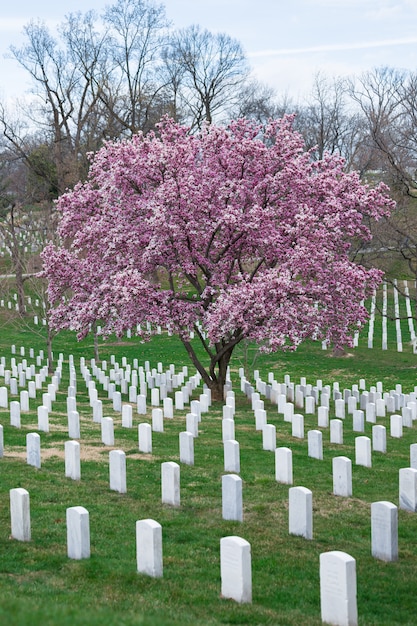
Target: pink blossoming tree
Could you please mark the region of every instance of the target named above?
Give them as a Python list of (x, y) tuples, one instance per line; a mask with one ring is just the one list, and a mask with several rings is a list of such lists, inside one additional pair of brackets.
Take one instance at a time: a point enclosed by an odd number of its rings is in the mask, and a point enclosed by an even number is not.
[[(387, 213), (393, 208), (385, 187), (371, 188), (361, 183), (357, 173), (344, 173), (342, 159), (327, 154), (322, 161), (314, 161), (293, 128), (291, 115), (263, 127), (248, 120), (239, 120), (226, 127), (207, 126), (196, 136), (167, 118), (161, 123), (157, 134), (137, 135), (130, 140), (109, 143), (93, 157), (88, 180), (59, 198), (58, 207), (62, 213), (60, 228), (61, 246), (48, 245), (43, 253), (44, 269), (49, 281), (49, 297), (53, 307), (51, 323), (58, 329), (70, 328), (83, 337), (95, 323), (103, 325), (103, 332), (121, 334), (140, 325), (146, 335), (146, 323), (163, 326), (179, 336), (191, 360), (216, 398), (221, 398), (227, 370), (234, 347), (245, 338), (255, 341), (265, 352), (296, 347), (303, 340), (314, 337), (338, 346), (351, 344), (353, 333), (367, 320), (367, 312), (361, 303), (379, 283), (382, 275), (376, 270), (369, 271), (349, 260), (350, 241), (371, 238), (366, 222)], [(204, 358), (196, 347), (196, 339), (202, 343)]]

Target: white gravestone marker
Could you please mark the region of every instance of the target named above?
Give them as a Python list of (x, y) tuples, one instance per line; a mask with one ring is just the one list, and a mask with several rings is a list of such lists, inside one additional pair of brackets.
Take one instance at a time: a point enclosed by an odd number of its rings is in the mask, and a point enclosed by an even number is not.
[(150, 519), (145, 519), (136, 521), (136, 545), (137, 567), (137, 572), (153, 577), (163, 577), (162, 536), (162, 528), (160, 524), (154, 520)]
[(220, 542), (221, 580), (221, 596), (232, 599), (239, 603), (252, 603), (252, 597), (251, 549), (250, 544), (245, 540), (237, 536), (223, 537)]

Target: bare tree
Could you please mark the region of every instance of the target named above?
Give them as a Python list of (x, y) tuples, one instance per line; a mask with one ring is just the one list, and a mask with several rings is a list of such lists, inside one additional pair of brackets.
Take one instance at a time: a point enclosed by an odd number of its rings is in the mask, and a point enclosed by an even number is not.
[(165, 51), (165, 59), (176, 68), (175, 76), (178, 82), (175, 84), (185, 110), (185, 115), (192, 128), (200, 128), (203, 122), (211, 123), (215, 117), (227, 116), (227, 111), (232, 110), (236, 105), (240, 89), (248, 76), (248, 67), (244, 53), (240, 43), (226, 34), (213, 34), (194, 25), (173, 33), (169, 45)]

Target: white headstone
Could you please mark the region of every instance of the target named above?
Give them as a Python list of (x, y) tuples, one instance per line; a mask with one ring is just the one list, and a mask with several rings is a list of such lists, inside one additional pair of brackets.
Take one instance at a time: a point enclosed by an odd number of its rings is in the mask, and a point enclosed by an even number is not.
[(23, 389), (20, 393), (20, 408), (22, 412), (26, 412), (29, 411), (29, 395), (28, 391), (24, 390)]
[(382, 398), (377, 398), (376, 401), (376, 417), (385, 417), (386, 415), (386, 407), (385, 400)]
[(27, 460), (27, 464), (28, 464), (37, 468), (41, 468), (40, 437), (38, 433), (28, 433), (26, 436)]
[(198, 425), (199, 423), (197, 414), (189, 413), (186, 416), (186, 429), (187, 431), (192, 433), (194, 437), (198, 437)]
[(103, 417), (101, 423), (101, 432), (102, 444), (110, 446), (114, 446), (114, 425), (112, 417)]
[(80, 446), (79, 442), (75, 441), (66, 441), (64, 446), (65, 452), (65, 476), (70, 478), (74, 480), (80, 480), (81, 475), (80, 460)]
[(98, 399), (97, 400), (93, 402), (93, 421), (96, 423), (101, 423), (103, 416), (103, 412), (102, 401)]
[(231, 536), (220, 539), (220, 546), (221, 578), (221, 595), (225, 598), (229, 598), (234, 600), (239, 603), (252, 603), (252, 597), (251, 549), (250, 544), (245, 540), (236, 536)]
[(314, 458), (321, 460), (323, 459), (323, 454), (322, 433), (320, 430), (312, 430), (308, 432), (308, 456)]
[(334, 495), (346, 497), (352, 496), (352, 464), (350, 459), (344, 456), (340, 456), (338, 457), (334, 457), (332, 461), (333, 483), (333, 491)]
[(390, 436), (396, 438), (401, 438), (403, 435), (403, 420), (402, 415), (399, 415), (395, 414), (390, 416)]
[(158, 408), (153, 408), (152, 411), (152, 430), (155, 432), (163, 432), (164, 430), (163, 417), (163, 413), (162, 409)]
[(345, 403), (344, 399), (336, 399), (335, 402), (335, 414), (336, 418), (344, 419), (345, 417)]
[(194, 435), (190, 432), (184, 431), (179, 434), (180, 461), (180, 462), (189, 465), (194, 465)]
[(13, 426), (17, 428), (21, 428), (20, 411), (20, 402), (18, 401), (11, 401), (10, 404), (10, 422), (11, 426)]
[(324, 623), (331, 624), (338, 626), (358, 626), (357, 601), (356, 564), (355, 559), (346, 553), (339, 551), (333, 551), (320, 554), (320, 590), (321, 618)]
[(227, 418), (226, 419), (222, 419), (222, 441), (224, 442), (228, 440), (234, 440), (235, 438), (235, 424), (233, 419)]
[(293, 484), (292, 452), (290, 448), (284, 447), (280, 447), (275, 449), (275, 475), (276, 481), (281, 483), (288, 484)]
[(240, 452), (239, 443), (235, 440), (228, 440), (224, 442), (224, 472), (232, 472), (238, 474), (240, 473)]
[(371, 508), (371, 534), (372, 556), (383, 561), (396, 561), (398, 558), (398, 511), (396, 506), (389, 502), (382, 501), (372, 503)]
[(30, 499), (28, 491), (22, 488), (10, 489), (10, 503), (11, 525), (11, 537), (20, 541), (30, 541), (31, 537), (30, 504)]
[(301, 414), (295, 414), (293, 415), (292, 424), (292, 436), (296, 438), (304, 439), (304, 416)]
[(234, 474), (227, 474), (222, 476), (222, 517), (226, 520), (243, 521), (242, 487), (242, 479), (238, 476)]
[(149, 423), (140, 423), (138, 426), (138, 441), (139, 451), (145, 453), (152, 454), (152, 429)]
[(159, 388), (155, 388), (151, 389), (151, 406), (156, 407), (158, 407), (160, 403), (160, 393)]
[(173, 412), (173, 403), (172, 398), (168, 397), (167, 397), (163, 399), (163, 414), (165, 418), (171, 419), (174, 417)]
[(126, 493), (127, 489), (126, 484), (126, 456), (123, 450), (112, 450), (109, 454), (110, 489), (117, 492), (122, 493)]
[(328, 428), (329, 424), (329, 408), (324, 406), (319, 406), (318, 409), (318, 426), (322, 428)]
[(136, 521), (136, 542), (137, 572), (154, 577), (163, 577), (162, 536), (162, 528), (159, 523), (152, 519), (145, 519)]
[(262, 431), (264, 426), (267, 422), (267, 416), (266, 411), (262, 408), (255, 409), (255, 429), (259, 431)]
[(162, 503), (174, 506), (180, 506), (180, 466), (174, 462), (165, 462), (161, 464), (161, 476), (162, 498)]
[(343, 444), (343, 421), (340, 419), (331, 419), (330, 422), (330, 443), (339, 444)]
[(70, 559), (82, 559), (90, 557), (90, 540), (89, 513), (83, 506), (74, 506), (76, 507), (67, 508), (66, 512), (67, 534), (67, 554)]
[(363, 436), (359, 436), (355, 438), (355, 461), (356, 465), (362, 465), (360, 466), (370, 467), (372, 466), (371, 447), (371, 441), (369, 437)]
[(266, 424), (263, 429), (262, 433), (263, 445), (263, 450), (271, 451), (275, 451), (276, 447), (276, 426), (273, 424)]
[(416, 469), (417, 469), (417, 443), (415, 443), (410, 445), (410, 467)]
[(386, 453), (387, 446), (386, 441), (386, 430), (385, 426), (381, 425), (373, 425), (372, 428), (372, 447), (373, 451), (377, 451), (379, 452)]
[(128, 428), (132, 428), (133, 422), (132, 410), (132, 406), (129, 404), (123, 404), (122, 407), (122, 427)]
[(365, 418), (364, 411), (359, 409), (357, 409), (353, 411), (353, 431), (356, 432), (364, 432), (365, 428), (364, 423), (365, 425)]
[(8, 391), (7, 387), (0, 387), (0, 407), (4, 408), (8, 408)]
[(417, 469), (411, 468), (403, 468), (399, 470), (399, 508), (413, 512), (417, 512)]
[(290, 534), (302, 536), (307, 539), (312, 539), (313, 535), (313, 517), (312, 496), (312, 492), (308, 489), (304, 487), (291, 487), (289, 490), (289, 532)]
[(176, 391), (175, 394), (175, 409), (178, 410), (184, 410), (184, 401), (183, 392), (181, 391)]
[(70, 411), (68, 414), (68, 435), (70, 439), (80, 439), (80, 419), (78, 411)]
[(286, 402), (284, 409), (284, 421), (292, 423), (292, 419), (294, 414), (294, 404), (291, 402)]

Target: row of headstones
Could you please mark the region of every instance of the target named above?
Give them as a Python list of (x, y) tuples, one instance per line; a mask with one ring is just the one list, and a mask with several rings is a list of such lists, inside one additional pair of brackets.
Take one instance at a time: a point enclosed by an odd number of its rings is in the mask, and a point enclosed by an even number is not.
[[(242, 479), (237, 475), (240, 471), (240, 457), (239, 444), (236, 440), (223, 439), (224, 457), (224, 472), (234, 472), (223, 476), (223, 518), (238, 521), (243, 521)], [(417, 467), (409, 467), (399, 469), (399, 498), (400, 508), (417, 513)], [(333, 494), (337, 496), (352, 497), (352, 462), (348, 457), (339, 456), (332, 459), (333, 484)], [(180, 501), (180, 488), (179, 465), (174, 462), (162, 463), (162, 501), (177, 506)], [(113, 450), (109, 453), (110, 489), (126, 493), (126, 456), (123, 450)], [(293, 485), (293, 473), (292, 450), (286, 447), (280, 447), (275, 449), (275, 478), (277, 482)], [(81, 479), (80, 452), (80, 443), (71, 439), (65, 443), (65, 475), (75, 480)], [(180, 462), (189, 465), (194, 465), (194, 436), (191, 432), (186, 431), (179, 433)], [(28, 433), (26, 437), (27, 447), (27, 464), (41, 468), (40, 436), (36, 433)], [(305, 504), (297, 513), (293, 519), (300, 522), (302, 527), (307, 529), (304, 536), (312, 535), (312, 523), (307, 521), (312, 519), (312, 504), (306, 497)], [(140, 424), (140, 450), (151, 453), (152, 449), (150, 424)], [(411, 444), (410, 449), (410, 460), (413, 465), (417, 465), (417, 444)], [(0, 457), (3, 456), (3, 429), (0, 425)], [(302, 487), (305, 493), (312, 493), (307, 489)], [(195, 424), (198, 428), (198, 419)], [(301, 509), (305, 512), (301, 515)]]
[[(356, 408), (357, 398), (346, 393), (344, 398), (335, 398), (335, 410), (336, 418), (344, 420), (346, 416), (345, 408), (348, 407), (348, 412), (353, 418), (353, 431), (364, 432), (365, 421), (375, 423), (377, 417), (386, 417), (386, 405), (389, 410), (394, 411), (401, 409), (401, 415), (393, 415), (390, 420), (391, 426), (391, 436), (396, 437), (402, 437), (402, 426), (412, 427), (413, 420), (417, 419), (417, 395), (415, 391), (407, 395), (396, 394), (396, 398), (390, 395), (387, 399), (381, 398), (376, 398), (376, 404), (372, 402), (366, 402), (367, 391), (362, 396), (364, 410)], [(315, 414), (315, 395), (304, 395), (304, 393), (312, 393), (318, 389), (308, 389), (305, 385), (296, 392), (301, 395), (296, 404), (287, 400), (287, 395), (281, 392), (287, 389), (286, 383), (278, 386), (278, 392), (272, 400), (277, 402), (279, 414), (283, 414), (285, 420), (294, 424), (294, 436), (303, 438), (303, 417), (294, 413), (296, 406), (304, 408), (306, 414)], [(254, 391), (253, 387), (244, 379), (242, 387), (252, 402), (252, 406), (258, 423), (258, 429), (261, 430), (266, 422), (266, 412), (264, 408), (264, 401), (260, 399), (260, 393)], [(318, 426), (326, 428), (329, 426), (329, 394), (322, 394), (322, 405), (318, 407), (317, 413), (318, 417)], [(337, 421), (332, 424), (334, 431), (334, 443), (343, 443), (340, 434), (341, 426)]]
[[(287, 374), (284, 378), (284, 383), (279, 383), (275, 381), (273, 373), (269, 374), (267, 383), (261, 379), (258, 371), (254, 372), (256, 390), (245, 377), (241, 370), (241, 391), (251, 398), (255, 391), (278, 406), (278, 413), (285, 414), (286, 403), (294, 403), (296, 408), (303, 409), (308, 413), (313, 414), (318, 406), (330, 408), (330, 403), (333, 399), (335, 411), (340, 414), (335, 416), (344, 418), (346, 413), (351, 414), (358, 409), (365, 410), (368, 404), (375, 405), (375, 417), (385, 417), (386, 411), (394, 413), (410, 406), (415, 414), (416, 408), (409, 403), (417, 403), (417, 386), (408, 394), (403, 393), (401, 384), (397, 384), (395, 389), (388, 392), (383, 392), (383, 387), (380, 380), (375, 386), (371, 386), (369, 391), (366, 390), (366, 381), (362, 379), (350, 389), (345, 389), (341, 391), (338, 382), (334, 382), (332, 387), (328, 385), (323, 386), (322, 380), (317, 380), (315, 385), (307, 384), (305, 376), (300, 379), (300, 384), (295, 384)], [(372, 406), (368, 411), (371, 415)]]
[[(331, 624), (353, 626), (358, 623), (356, 583), (356, 560), (346, 553), (339, 551), (320, 553), (320, 600), (322, 621)], [(251, 545), (243, 538), (237, 536), (221, 537), (220, 549), (221, 595), (240, 603), (252, 603), (252, 578)], [(136, 563), (137, 573), (159, 578), (163, 576), (163, 557), (162, 526), (152, 518), (136, 521)], [(372, 554), (376, 559), (389, 560), (396, 556), (397, 515), (395, 506), (388, 502), (377, 502), (372, 504), (371, 513)], [(67, 557), (73, 559), (86, 559), (90, 557), (90, 527), (89, 512), (82, 506), (68, 507), (66, 513), (67, 535)], [(29, 493), (23, 488), (10, 489), (11, 531), (12, 537), (20, 541), (31, 541), (31, 531)]]

